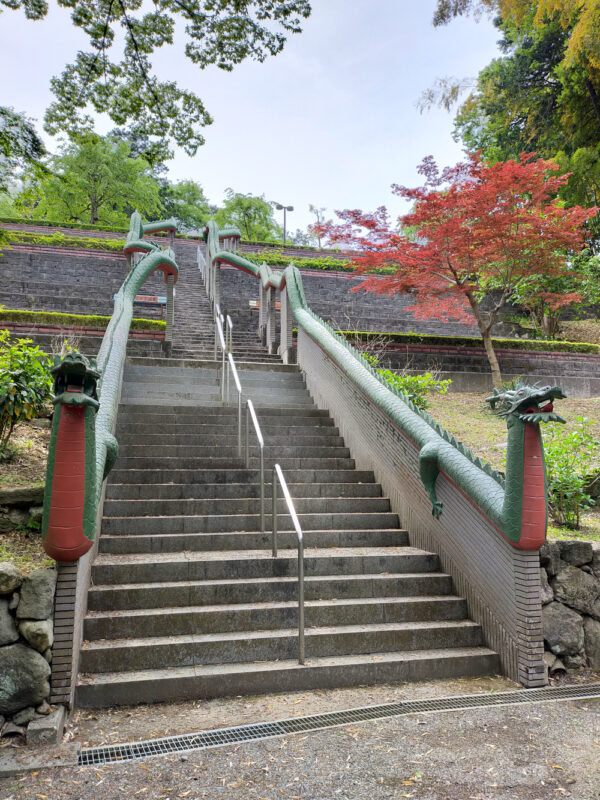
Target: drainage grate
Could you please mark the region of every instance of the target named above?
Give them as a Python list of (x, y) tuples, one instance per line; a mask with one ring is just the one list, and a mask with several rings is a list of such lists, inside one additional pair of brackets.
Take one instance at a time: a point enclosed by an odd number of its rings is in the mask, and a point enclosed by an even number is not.
[(283, 720), (210, 730), (170, 737), (97, 747), (81, 748), (78, 762), (79, 766), (93, 766), (155, 756), (210, 748), (249, 741), (254, 741), (296, 733), (323, 729), (355, 723), (421, 713), (434, 713), (499, 706), (506, 706), (542, 702), (591, 699), (600, 698), (600, 684), (590, 684), (583, 686), (574, 686), (521, 690), (491, 694), (471, 695), (385, 704), (311, 715)]

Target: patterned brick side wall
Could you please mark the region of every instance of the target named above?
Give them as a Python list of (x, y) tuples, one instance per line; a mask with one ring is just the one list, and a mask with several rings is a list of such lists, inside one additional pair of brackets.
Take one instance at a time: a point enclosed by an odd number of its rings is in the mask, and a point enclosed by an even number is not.
[(546, 680), (543, 652), (538, 554), (514, 550), (460, 491), (443, 474), (438, 478), (437, 492), (444, 505), (443, 515), (436, 521), (432, 516), (430, 502), (419, 479), (417, 448), (350, 381), (301, 329), (298, 341), (298, 360), (306, 376), (308, 388), (318, 405), (330, 411), (360, 469), (372, 469), (387, 494), (404, 527), (408, 529), (412, 545), (439, 553), (443, 569), (452, 575), (457, 591), (467, 599), (471, 617), (482, 626), (489, 646), (499, 653), (505, 674), (529, 687), (544, 685)]

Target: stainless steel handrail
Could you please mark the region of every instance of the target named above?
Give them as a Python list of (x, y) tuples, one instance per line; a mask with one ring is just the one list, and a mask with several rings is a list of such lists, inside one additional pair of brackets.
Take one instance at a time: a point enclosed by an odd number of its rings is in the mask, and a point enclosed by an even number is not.
[(303, 533), (283, 474), (279, 464), (275, 464), (273, 469), (272, 490), (272, 556), (276, 558), (278, 553), (277, 542), (278, 527), (277, 522), (277, 480), (281, 486), (287, 506), (297, 537), (298, 561), (298, 660), (301, 665), (305, 664), (304, 619), (304, 550)]
[(227, 400), (229, 403), (229, 373), (232, 373), (236, 390), (238, 394), (238, 398), (237, 402), (238, 406), (238, 458), (241, 458), (242, 450), (242, 390), (240, 381), (232, 354), (229, 351), (228, 355), (227, 378)]
[(246, 469), (249, 469), (250, 460), (249, 441), (249, 435), (250, 427), (249, 422), (251, 418), (259, 446), (259, 462), (260, 484), (260, 521), (261, 533), (265, 535), (265, 491), (264, 468), (264, 441), (252, 401), (248, 398), (246, 408), (245, 450), (245, 463)]
[[(222, 324), (220, 317), (216, 317), (215, 325), (215, 329), (221, 348), (221, 400), (224, 404), (226, 398), (225, 393), (225, 375), (226, 353), (226, 348), (223, 331)], [(216, 346), (215, 348), (215, 361), (216, 359)]]

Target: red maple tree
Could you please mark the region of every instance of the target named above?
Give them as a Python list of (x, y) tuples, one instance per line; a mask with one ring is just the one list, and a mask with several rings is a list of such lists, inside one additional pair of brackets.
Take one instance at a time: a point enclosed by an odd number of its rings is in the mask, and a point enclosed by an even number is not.
[[(523, 282), (536, 276), (558, 278), (570, 269), (566, 255), (581, 250), (586, 233), (582, 223), (597, 213), (598, 208), (564, 207), (556, 195), (570, 176), (557, 174), (558, 164), (524, 153), (518, 160), (488, 164), (477, 154), (471, 154), (467, 161), (439, 171), (432, 157), (425, 158), (418, 170), (426, 179), (424, 186), (413, 188), (393, 185), (394, 194), (413, 202), (412, 211), (399, 218), (397, 228), (391, 225), (386, 208), (382, 206), (370, 215), (356, 209), (336, 212), (342, 223), (325, 223), (319, 231), (332, 243), (358, 251), (352, 262), (359, 274), (383, 267), (392, 268), (394, 274), (384, 277), (371, 275), (355, 289), (381, 294), (412, 293), (415, 317), (477, 321), (491, 369), (494, 385), (500, 385), (501, 375), (491, 338), (491, 330), (503, 305)], [(483, 311), (479, 303), (488, 294), (489, 310)]]

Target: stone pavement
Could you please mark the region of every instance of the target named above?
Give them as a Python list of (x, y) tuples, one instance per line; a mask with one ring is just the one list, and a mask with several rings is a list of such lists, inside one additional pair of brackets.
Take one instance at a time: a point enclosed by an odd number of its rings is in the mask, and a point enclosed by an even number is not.
[[(417, 715), (244, 744), (92, 768), (61, 767), (38, 769), (23, 776), (0, 778), (0, 800), (114, 800), (125, 797), (152, 800), (219, 798), (226, 800), (383, 800), (389, 798), (414, 798), (418, 800), (547, 800), (566, 797), (575, 800), (600, 800), (600, 701), (572, 701), (471, 711)], [(66, 759), (73, 742), (99, 744), (283, 717), (382, 702), (506, 690), (516, 687), (503, 679), (494, 678), (276, 695), (194, 703), (76, 713), (62, 757)]]

